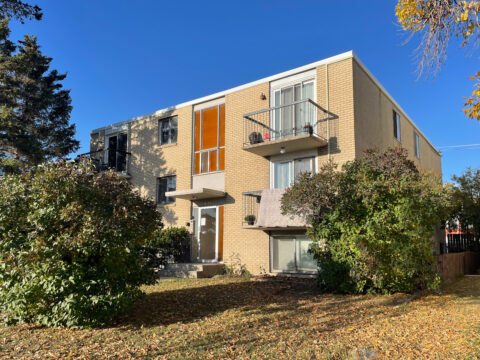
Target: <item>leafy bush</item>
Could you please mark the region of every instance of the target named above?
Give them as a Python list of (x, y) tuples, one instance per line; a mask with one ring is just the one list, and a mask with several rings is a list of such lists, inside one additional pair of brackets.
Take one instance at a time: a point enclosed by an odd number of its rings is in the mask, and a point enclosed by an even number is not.
[(407, 159), (406, 150), (390, 149), (383, 153), (373, 150), (366, 151), (365, 157), (346, 163), (339, 172), (336, 165), (331, 163), (325, 164), (316, 175), (302, 174), (291, 188), (287, 190), (282, 199), (282, 213), (306, 215), (309, 220), (308, 236), (313, 239), (313, 250), (319, 265), (319, 284), (322, 290), (349, 293), (378, 292), (410, 292), (416, 289), (436, 286), (438, 282), (433, 252), (434, 244), (433, 233), (435, 226), (447, 215), (449, 195), (440, 178), (428, 173), (419, 172), (413, 162)]
[(242, 263), (240, 256), (238, 253), (233, 253), (229, 258), (225, 265), (224, 271), (224, 275), (228, 277), (244, 277), (248, 279), (252, 277), (252, 275), (248, 270), (245, 264)]
[(190, 251), (191, 237), (189, 231), (184, 227), (168, 227), (170, 228), (160, 229), (156, 231), (154, 237), (149, 241), (147, 243), (144, 249), (145, 255), (152, 267), (162, 267), (169, 263), (186, 261), (189, 259)]
[(0, 181), (0, 310), (6, 323), (29, 322), (52, 326), (63, 325), (94, 326), (108, 324), (117, 315), (125, 313), (140, 294), (139, 285), (154, 282), (154, 274), (140, 254), (141, 245), (153, 238), (155, 229), (162, 226), (161, 217), (152, 201), (140, 197), (126, 179), (113, 172), (95, 174), (88, 164), (79, 165), (63, 163), (55, 163), (41, 166), (17, 175), (9, 175)]

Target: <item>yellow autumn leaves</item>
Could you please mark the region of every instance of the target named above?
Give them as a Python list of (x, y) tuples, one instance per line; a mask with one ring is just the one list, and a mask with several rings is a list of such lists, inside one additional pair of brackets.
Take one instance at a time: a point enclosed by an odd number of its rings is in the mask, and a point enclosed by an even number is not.
[(423, 23), (422, 19), (424, 12), (422, 6), (424, 2), (415, 0), (399, 0), (396, 6), (396, 14), (398, 21), (402, 26), (404, 30), (409, 30), (415, 32), (423, 29), (425, 25)]

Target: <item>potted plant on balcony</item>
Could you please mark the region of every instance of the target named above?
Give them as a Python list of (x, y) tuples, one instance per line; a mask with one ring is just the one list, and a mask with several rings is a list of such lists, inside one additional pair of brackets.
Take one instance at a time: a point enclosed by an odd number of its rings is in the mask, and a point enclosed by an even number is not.
[(245, 220), (249, 226), (255, 225), (254, 224), (256, 219), (255, 215), (247, 215), (245, 218)]
[(305, 124), (304, 127), (304, 131), (308, 133), (310, 135), (314, 134), (313, 133), (313, 126), (310, 124)]

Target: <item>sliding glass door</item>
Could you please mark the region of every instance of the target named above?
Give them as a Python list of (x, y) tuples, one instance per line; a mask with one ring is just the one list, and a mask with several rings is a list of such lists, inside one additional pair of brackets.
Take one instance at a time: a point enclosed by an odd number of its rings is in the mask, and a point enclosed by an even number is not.
[(317, 270), (317, 263), (312, 253), (309, 251), (312, 241), (303, 236), (273, 236), (271, 239), (271, 263), (272, 271), (277, 272), (311, 272)]
[(304, 132), (304, 126), (307, 124), (315, 125), (315, 109), (312, 104), (305, 102), (294, 105), (292, 104), (301, 100), (314, 99), (314, 80), (303, 82), (285, 87), (274, 91), (274, 107), (281, 107), (275, 110), (274, 137), (279, 138), (297, 135)]

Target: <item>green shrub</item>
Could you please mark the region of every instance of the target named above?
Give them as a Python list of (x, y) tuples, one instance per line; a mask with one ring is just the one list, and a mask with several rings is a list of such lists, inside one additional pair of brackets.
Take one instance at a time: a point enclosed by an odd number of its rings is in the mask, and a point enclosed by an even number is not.
[(109, 324), (115, 316), (125, 313), (140, 294), (139, 286), (154, 282), (154, 274), (140, 253), (141, 246), (152, 239), (155, 230), (162, 226), (161, 217), (152, 201), (140, 197), (126, 179), (111, 171), (96, 175), (88, 164), (79, 165), (62, 163), (43, 165), (18, 175), (9, 175), (0, 181), (0, 311), (6, 323), (29, 322), (53, 326), (64, 325), (93, 326)]
[(317, 174), (302, 174), (292, 187), (286, 191), (282, 199), (282, 209), (284, 213), (306, 215), (309, 220), (308, 236), (313, 239), (312, 249), (319, 264), (319, 284), (322, 290), (347, 293), (380, 292), (411, 292), (417, 289), (434, 287), (438, 282), (433, 251), (434, 245), (433, 230), (448, 213), (449, 192), (439, 177), (418, 171), (413, 162), (408, 160), (406, 150), (390, 149), (383, 153), (373, 150), (367, 151), (364, 157), (347, 163), (338, 171), (336, 165), (329, 163), (323, 166)]
[(145, 248), (145, 253), (152, 267), (161, 267), (173, 262), (184, 262), (189, 260), (190, 256), (191, 235), (185, 227), (168, 227), (170, 228), (160, 229), (156, 231), (154, 237), (147, 244)]

